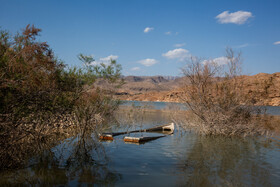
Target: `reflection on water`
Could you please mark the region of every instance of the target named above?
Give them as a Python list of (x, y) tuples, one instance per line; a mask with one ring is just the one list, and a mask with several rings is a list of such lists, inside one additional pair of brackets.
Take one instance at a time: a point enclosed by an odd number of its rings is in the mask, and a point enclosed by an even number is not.
[[(279, 171), (279, 167), (274, 168), (274, 164), (278, 163), (268, 164), (266, 156), (271, 149), (277, 149), (276, 147), (264, 148), (264, 145), (255, 140), (249, 139), (242, 141), (240, 139), (219, 137), (215, 137), (198, 136), (191, 150), (186, 154), (185, 158), (180, 161), (179, 168), (183, 175), (178, 183), (190, 186), (211, 186), (215, 185), (220, 186), (275, 186), (279, 185), (280, 174)], [(275, 157), (280, 157), (276, 155), (272, 155)]]
[(120, 175), (108, 168), (106, 156), (102, 146), (97, 146), (94, 135), (89, 136), (78, 137), (73, 137), (64, 141), (50, 150), (46, 150), (43, 154), (33, 157), (30, 161), (30, 165), (26, 168), (13, 172), (1, 173), (0, 186), (13, 185), (25, 185), (29, 186), (38, 185), (50, 186), (57, 185), (69, 185), (74, 186), (84, 184), (89, 184), (112, 185), (120, 178)]
[[(123, 137), (127, 135), (116, 136), (112, 142), (100, 142), (96, 141), (96, 135), (87, 136), (83, 138), (76, 137), (70, 138), (41, 155), (33, 158), (27, 168), (13, 172), (1, 174), (0, 186), (11, 184), (42, 185), (67, 185), (74, 186), (78, 185), (95, 184), (98, 186), (165, 186), (280, 186), (280, 147), (279, 140), (275, 139), (275, 142), (268, 143), (260, 140), (250, 138), (245, 139), (203, 136), (198, 136), (190, 132), (182, 132), (177, 128), (174, 134), (140, 145), (124, 143)], [(126, 123), (107, 129), (110, 132), (129, 130), (152, 127), (165, 124), (170, 122), (168, 112), (153, 111), (149, 111), (133, 122), (133, 127)], [(119, 113), (117, 117), (124, 119), (128, 115)]]

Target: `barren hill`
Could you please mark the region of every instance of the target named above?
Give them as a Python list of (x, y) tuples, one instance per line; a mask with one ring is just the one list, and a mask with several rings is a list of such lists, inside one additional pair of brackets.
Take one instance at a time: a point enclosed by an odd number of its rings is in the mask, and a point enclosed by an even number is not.
[[(124, 77), (125, 83), (120, 89), (116, 90), (116, 95), (119, 99), (126, 100), (152, 101), (180, 102), (180, 97), (183, 93), (180, 88), (185, 82), (183, 77), (169, 77), (169, 78), (162, 76), (128, 76)], [(241, 91), (248, 94), (254, 96), (251, 100), (254, 100), (255, 105), (263, 105), (280, 106), (280, 72), (276, 73), (270, 74), (261, 73), (251, 76), (243, 76), (242, 78), (244, 81), (244, 87)]]
[(128, 77), (124, 77), (125, 84), (117, 91), (120, 92), (124, 92), (130, 94), (141, 94), (151, 92), (157, 92), (170, 91), (175, 89), (179, 87), (180, 83), (182, 78), (173, 77), (155, 76), (126, 76)]

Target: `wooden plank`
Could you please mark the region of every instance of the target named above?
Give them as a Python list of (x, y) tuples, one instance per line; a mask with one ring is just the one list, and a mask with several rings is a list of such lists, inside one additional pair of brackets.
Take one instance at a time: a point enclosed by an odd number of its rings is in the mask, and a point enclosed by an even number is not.
[(134, 137), (124, 137), (124, 141), (126, 142), (130, 142), (139, 143), (140, 138)]

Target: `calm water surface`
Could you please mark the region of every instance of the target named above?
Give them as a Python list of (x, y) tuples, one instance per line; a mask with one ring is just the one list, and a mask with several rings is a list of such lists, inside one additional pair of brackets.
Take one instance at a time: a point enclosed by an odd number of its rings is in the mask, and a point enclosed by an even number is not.
[[(140, 101), (124, 101), (123, 105), (126, 106), (140, 106), (149, 107), (160, 110), (170, 108), (176, 107), (176, 109), (178, 108), (181, 110), (186, 110), (187, 108), (184, 104), (180, 103), (164, 102), (158, 102)], [(267, 114), (272, 115), (280, 115), (280, 106), (261, 106), (262, 109), (265, 109)]]
[[(30, 161), (30, 165), (25, 169), (3, 174), (0, 180), (0, 185), (21, 184), (31, 185), (64, 186), (62, 185), (72, 186), (94, 184), (97, 186), (280, 186), (280, 141), (276, 138), (270, 143), (251, 138), (243, 140), (232, 138), (199, 136), (191, 132), (184, 132), (176, 128), (175, 134), (142, 144), (124, 143), (123, 136), (117, 136), (113, 142), (100, 142), (103, 148), (96, 152), (93, 145), (96, 144), (90, 138), (80, 142), (75, 141), (75, 138), (70, 139), (51, 149), (51, 152), (47, 152), (41, 157), (37, 157)], [(107, 130), (113, 132), (131, 129), (131, 130), (165, 124), (171, 122), (166, 112), (155, 111), (146, 113), (143, 119), (132, 127), (125, 125)], [(162, 134), (152, 133), (147, 133), (142, 135), (156, 136)], [(162, 104), (155, 103), (155, 107)]]

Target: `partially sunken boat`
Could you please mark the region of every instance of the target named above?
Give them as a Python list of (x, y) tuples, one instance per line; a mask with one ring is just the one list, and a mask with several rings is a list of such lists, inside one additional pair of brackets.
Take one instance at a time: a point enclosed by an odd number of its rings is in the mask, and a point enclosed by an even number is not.
[(157, 136), (149, 137), (124, 137), (124, 141), (126, 142), (137, 143), (141, 143), (157, 139), (163, 137), (167, 136), (165, 135), (161, 136)]
[[(115, 139), (112, 137), (125, 134), (127, 134), (141, 132), (163, 132), (168, 131), (168, 134), (172, 134), (174, 131), (174, 123), (170, 123), (170, 124), (159, 126), (151, 128), (138, 130), (132, 131), (121, 132), (113, 133), (103, 133), (98, 137), (102, 140), (111, 140)], [(144, 142), (144, 140), (148, 141), (149, 140), (147, 139), (152, 140), (147, 137), (142, 137), (141, 141), (142, 139)], [(165, 136), (161, 136), (157, 138), (164, 137)], [(149, 137), (152, 138), (156, 138), (154, 137)]]

